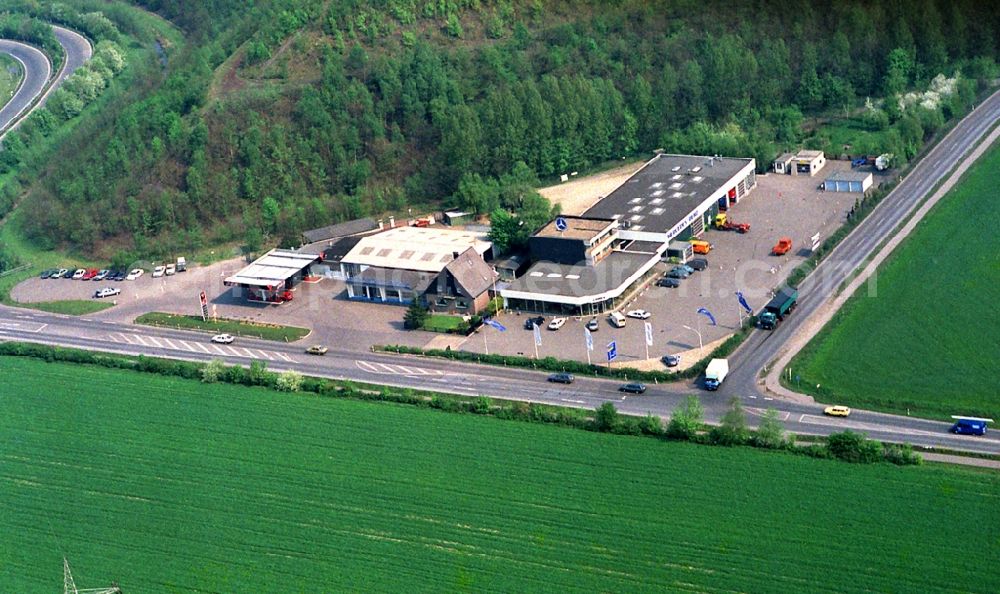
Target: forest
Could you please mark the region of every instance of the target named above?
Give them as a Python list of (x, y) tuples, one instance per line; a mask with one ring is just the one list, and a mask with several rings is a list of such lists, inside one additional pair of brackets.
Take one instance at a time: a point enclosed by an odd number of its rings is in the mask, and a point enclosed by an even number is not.
[[(805, 3), (794, 8), (772, 0), (748, 2), (692, 1), (280, 0), (198, 2), (142, 0), (135, 3), (172, 21), (184, 34), (185, 44), (172, 48), (165, 68), (130, 64), (144, 82), (103, 106), (105, 125), (69, 139), (51, 157), (60, 167), (46, 166), (13, 153), (0, 160), (0, 172), (27, 192), (21, 201), (24, 233), (37, 245), (78, 249), (93, 254), (154, 255), (236, 241), (252, 247), (294, 243), (302, 230), (362, 216), (455, 206), (486, 214), (501, 208), (533, 225), (548, 217), (547, 205), (531, 190), (538, 180), (660, 150), (754, 157), (762, 168), (780, 151), (814, 140), (828, 118), (862, 114), (865, 126), (879, 133), (879, 146), (861, 147), (912, 159), (926, 139), (966, 108), (998, 73), (1000, 12), (977, 0), (854, 1)], [(899, 96), (912, 89), (924, 90), (936, 75), (957, 76), (954, 92), (936, 107), (900, 106)], [(16, 5), (0, 26), (44, 18), (45, 1)], [(27, 125), (17, 141), (27, 146), (46, 129)]]

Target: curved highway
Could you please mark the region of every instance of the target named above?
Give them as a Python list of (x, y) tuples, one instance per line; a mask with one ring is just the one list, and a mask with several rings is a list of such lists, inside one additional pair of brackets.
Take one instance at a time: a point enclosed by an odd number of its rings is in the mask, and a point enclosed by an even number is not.
[(43, 52), (33, 46), (16, 41), (0, 39), (0, 51), (11, 56), (21, 64), (24, 71), (24, 80), (16, 93), (0, 110), (0, 132), (5, 132), (15, 126), (28, 112), (38, 98), (38, 105), (43, 105), (49, 94), (91, 57), (93, 52), (90, 42), (80, 34), (62, 27), (53, 26), (53, 33), (63, 49), (66, 59), (56, 79), (46, 91), (46, 86), (53, 75), (50, 62)]
[(21, 64), (24, 74), (24, 78), (21, 85), (14, 95), (0, 110), (0, 132), (7, 130), (10, 125), (29, 108), (36, 98), (40, 95), (51, 76), (51, 65), (44, 53), (32, 46), (19, 42), (0, 39), (0, 51), (9, 55)]

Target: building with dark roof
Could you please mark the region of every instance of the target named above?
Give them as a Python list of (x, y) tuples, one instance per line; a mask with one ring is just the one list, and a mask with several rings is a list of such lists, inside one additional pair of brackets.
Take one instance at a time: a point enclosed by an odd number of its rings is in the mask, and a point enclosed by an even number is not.
[(620, 223), (622, 238), (666, 243), (675, 238), (685, 240), (700, 236), (710, 224), (715, 215), (744, 198), (756, 185), (755, 160), (750, 158), (710, 157), (658, 154), (621, 185), (586, 211), (583, 216), (587, 218), (614, 219)]
[(485, 310), (489, 303), (491, 287), (496, 283), (497, 274), (490, 265), (485, 262), (475, 249), (471, 247), (450, 262), (444, 268), (425, 289), (423, 293), (423, 300), (430, 310), (441, 313), (462, 314), (475, 314)]
[(374, 220), (370, 218), (362, 218), (332, 225), (316, 229), (305, 231), (302, 234), (307, 243), (314, 243), (328, 241), (334, 241), (341, 238), (368, 233), (380, 229), (380, 225)]

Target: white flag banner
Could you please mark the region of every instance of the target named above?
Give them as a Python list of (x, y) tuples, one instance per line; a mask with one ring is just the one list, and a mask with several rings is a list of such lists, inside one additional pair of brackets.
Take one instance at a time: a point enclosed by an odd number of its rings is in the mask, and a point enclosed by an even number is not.
[(644, 325), (645, 331), (645, 338), (647, 346), (653, 346), (653, 333), (651, 323), (645, 321)]

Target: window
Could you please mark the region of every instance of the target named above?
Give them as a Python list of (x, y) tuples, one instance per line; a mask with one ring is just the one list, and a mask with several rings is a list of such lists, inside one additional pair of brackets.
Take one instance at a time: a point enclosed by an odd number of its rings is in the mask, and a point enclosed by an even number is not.
[(468, 307), (468, 303), (466, 300), (462, 299), (458, 299), (457, 301), (456, 299), (456, 308), (461, 309), (467, 309)]

